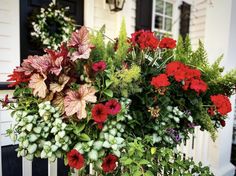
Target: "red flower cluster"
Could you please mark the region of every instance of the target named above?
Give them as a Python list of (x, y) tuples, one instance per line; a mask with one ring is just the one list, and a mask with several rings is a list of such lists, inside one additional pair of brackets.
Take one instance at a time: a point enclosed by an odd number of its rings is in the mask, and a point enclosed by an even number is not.
[(7, 76), (10, 77), (7, 81), (15, 81), (7, 86), (9, 87), (13, 87), (20, 84), (21, 83), (28, 82), (30, 79), (30, 77), (25, 75), (24, 72), (16, 71), (16, 69), (14, 69), (13, 74)]
[(106, 62), (104, 61), (100, 61), (95, 63), (92, 65), (92, 67), (93, 71), (97, 72), (104, 71), (106, 68)]
[(103, 171), (107, 173), (111, 172), (115, 170), (117, 165), (116, 164), (117, 160), (118, 160), (117, 156), (113, 155), (114, 154), (110, 154), (106, 156), (103, 160), (102, 167)]
[(68, 165), (73, 168), (80, 169), (84, 166), (84, 159), (82, 155), (75, 149), (72, 149), (71, 151), (67, 153)]
[(149, 31), (147, 31), (141, 30), (136, 32), (132, 34), (131, 33), (131, 38), (130, 40), (133, 46), (134, 46), (138, 45), (141, 49), (142, 50), (146, 49), (150, 49), (154, 50), (157, 49), (159, 42), (159, 41), (155, 36), (153, 32)]
[(212, 95), (210, 98), (213, 103), (215, 106), (217, 110), (221, 115), (225, 115), (230, 112), (232, 111), (230, 110), (232, 110), (230, 101), (228, 97), (220, 94), (216, 95)]
[(157, 76), (152, 78), (151, 82), (151, 86), (152, 85), (156, 88), (158, 88), (165, 87), (170, 85), (170, 83), (166, 74), (161, 74)]
[(104, 123), (107, 119), (108, 115), (116, 115), (120, 112), (121, 108), (121, 104), (116, 100), (114, 99), (112, 99), (110, 100), (103, 105), (102, 103), (98, 104), (95, 105), (92, 110), (92, 116), (95, 122), (98, 123), (100, 128), (102, 128), (102, 123)]
[(167, 76), (173, 76), (176, 81), (179, 82), (183, 81), (184, 84), (183, 87), (184, 90), (188, 90), (189, 88), (197, 92), (197, 93), (204, 92), (206, 91), (208, 87), (206, 83), (201, 79), (201, 73), (199, 70), (195, 69), (193, 69), (178, 61), (174, 61), (166, 65), (166, 72)]
[(159, 46), (161, 48), (174, 49), (176, 46), (176, 40), (175, 40), (171, 38), (166, 37), (164, 38), (160, 41)]

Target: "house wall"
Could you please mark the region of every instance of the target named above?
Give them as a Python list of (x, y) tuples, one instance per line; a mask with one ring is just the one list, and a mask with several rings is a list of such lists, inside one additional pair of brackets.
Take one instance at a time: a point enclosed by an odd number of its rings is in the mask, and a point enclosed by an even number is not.
[(190, 27), (190, 36), (193, 47), (194, 48), (196, 48), (198, 44), (199, 40), (204, 41), (205, 37), (205, 32), (206, 14), (207, 6), (211, 5), (210, 4), (208, 1), (204, 0), (195, 0), (190, 4), (192, 5), (191, 8)]
[(5, 82), (9, 73), (11, 73), (14, 67), (19, 64), (20, 60), (19, 34), (19, 1), (17, 4), (15, 0), (0, 0), (0, 82)]
[[(20, 32), (19, 21), (19, 1), (13, 0), (0, 0), (0, 82), (5, 82), (7, 78), (7, 75), (9, 75), (15, 67), (15, 66), (19, 65), (20, 61), (20, 44), (19, 40), (20, 36), (19, 30)], [(0, 146), (3, 145), (8, 145), (12, 143), (9, 138), (8, 139), (5, 135), (6, 131), (10, 126), (12, 122), (12, 118), (10, 118), (10, 113), (7, 111), (0, 108)], [(1, 90), (0, 93), (0, 99), (4, 97), (8, 93), (10, 97), (13, 91), (5, 90)]]
[(105, 0), (86, 0), (85, 3), (85, 26), (87, 26), (94, 29), (98, 29), (102, 27), (104, 24), (106, 27), (106, 35), (111, 38), (114, 38), (118, 36), (121, 22), (123, 17), (125, 18), (127, 30), (128, 35), (129, 35), (134, 32), (135, 28), (135, 17), (136, 1), (134, 0), (129, 0), (125, 2), (123, 10), (119, 12), (111, 12), (108, 5)]

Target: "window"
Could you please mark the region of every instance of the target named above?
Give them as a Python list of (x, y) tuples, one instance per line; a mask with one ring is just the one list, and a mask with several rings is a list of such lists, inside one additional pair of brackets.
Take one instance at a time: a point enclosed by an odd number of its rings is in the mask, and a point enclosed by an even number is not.
[(172, 33), (173, 9), (173, 2), (172, 2), (169, 0), (153, 0), (153, 15), (152, 26), (152, 30), (158, 32), (162, 34), (164, 33), (168, 33), (170, 34)]

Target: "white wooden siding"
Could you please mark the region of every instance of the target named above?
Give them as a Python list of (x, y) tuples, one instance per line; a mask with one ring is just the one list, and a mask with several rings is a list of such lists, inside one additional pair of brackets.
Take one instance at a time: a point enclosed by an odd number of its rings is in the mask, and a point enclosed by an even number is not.
[(11, 73), (15, 66), (19, 65), (20, 60), (20, 56), (19, 31), (20, 30), (19, 23), (19, 1), (17, 0), (0, 0), (0, 82), (5, 82), (7, 78), (7, 75)]
[(198, 41), (200, 40), (204, 41), (205, 26), (206, 16), (206, 11), (208, 3), (206, 0), (194, 0), (191, 7), (191, 11), (190, 26), (190, 36), (192, 44), (194, 48), (198, 45)]
[(120, 25), (123, 17), (125, 17), (126, 22), (126, 26), (128, 35), (129, 35), (134, 32), (135, 28), (135, 19), (136, 1), (134, 0), (130, 0), (125, 2), (123, 11), (117, 12), (111, 12), (109, 9), (108, 3), (107, 5), (105, 1), (106, 0), (95, 0), (94, 3), (94, 19), (93, 17), (94, 22), (93, 27), (97, 29), (98, 29), (104, 25), (106, 26), (106, 35), (107, 35), (112, 38), (117, 37), (119, 33)]

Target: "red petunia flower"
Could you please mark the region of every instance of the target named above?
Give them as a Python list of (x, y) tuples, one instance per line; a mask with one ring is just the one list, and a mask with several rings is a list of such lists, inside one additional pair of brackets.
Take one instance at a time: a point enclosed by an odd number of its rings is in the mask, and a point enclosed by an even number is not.
[(107, 101), (105, 105), (107, 109), (108, 113), (108, 114), (113, 115), (115, 115), (119, 113), (121, 109), (121, 105), (117, 100), (113, 99), (109, 100), (108, 103)]
[(80, 169), (84, 166), (84, 159), (83, 155), (80, 154), (76, 149), (72, 149), (71, 151), (67, 153), (68, 165), (73, 168)]
[(101, 104), (97, 104), (93, 107), (92, 112), (92, 116), (95, 122), (98, 123), (102, 123), (106, 121), (107, 119), (108, 114), (107, 109), (104, 105), (100, 103)]
[(25, 72), (16, 71), (17, 67), (15, 70), (14, 68), (13, 74), (7, 76), (10, 77), (7, 81), (15, 81), (7, 86), (9, 87), (13, 87), (20, 84), (21, 83), (28, 82), (30, 80), (29, 76), (27, 76), (23, 73)]
[(164, 38), (160, 41), (159, 47), (162, 48), (172, 49), (176, 47), (176, 40), (175, 40), (171, 38), (166, 37)]
[(217, 110), (221, 115), (225, 115), (230, 112), (232, 111), (230, 110), (232, 110), (230, 101), (228, 97), (220, 94), (216, 95), (212, 95), (210, 98), (213, 103), (215, 106)]
[(207, 90), (208, 86), (207, 85), (203, 80), (199, 79), (192, 79), (191, 82), (190, 89), (195, 90), (197, 93), (204, 92)]
[(106, 62), (104, 61), (100, 61), (98, 62), (97, 62), (92, 65), (92, 69), (96, 72), (103, 71), (106, 69)]
[(170, 85), (170, 83), (166, 74), (161, 74), (157, 76), (152, 78), (151, 82), (151, 86), (152, 85), (156, 88), (158, 88), (165, 87)]
[(107, 173), (110, 172), (114, 171), (115, 170), (117, 165), (116, 164), (116, 163), (118, 159), (118, 157), (112, 154), (110, 154), (106, 156), (103, 160), (102, 167), (103, 171)]
[(139, 46), (141, 50), (147, 49), (151, 49), (153, 50), (157, 49), (159, 42), (159, 41), (153, 32), (149, 31), (148, 31), (141, 30), (136, 32), (132, 34), (131, 33), (131, 38), (130, 40), (133, 46)]

